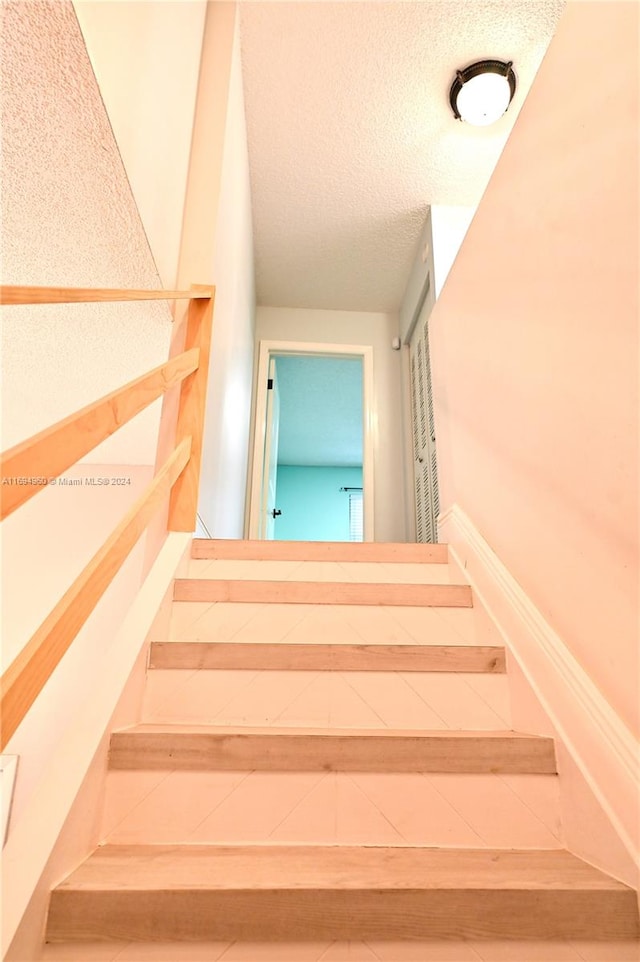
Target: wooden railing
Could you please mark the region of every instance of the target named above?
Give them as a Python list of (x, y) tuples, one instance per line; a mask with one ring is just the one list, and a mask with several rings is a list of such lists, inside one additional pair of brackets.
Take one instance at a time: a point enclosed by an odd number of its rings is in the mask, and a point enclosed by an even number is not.
[(195, 529), (205, 403), (215, 289), (210, 286), (195, 286), (189, 291), (163, 291), (20, 287), (0, 287), (0, 305), (23, 305), (92, 302), (189, 299), (183, 351), (156, 368), (5, 452), (0, 461), (0, 520), (5, 518), (176, 384), (181, 384), (175, 448), (138, 500), (80, 574), (0, 679), (0, 750), (4, 748), (159, 508), (169, 499), (168, 530), (189, 532)]

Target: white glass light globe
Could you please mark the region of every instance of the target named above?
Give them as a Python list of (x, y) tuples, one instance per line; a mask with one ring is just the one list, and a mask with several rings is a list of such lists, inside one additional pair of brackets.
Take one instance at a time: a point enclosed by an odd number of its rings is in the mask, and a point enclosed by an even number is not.
[(464, 83), (456, 98), (457, 108), (462, 120), (477, 126), (486, 126), (492, 124), (504, 114), (509, 106), (511, 94), (508, 78), (493, 72), (488, 72), (479, 75)]

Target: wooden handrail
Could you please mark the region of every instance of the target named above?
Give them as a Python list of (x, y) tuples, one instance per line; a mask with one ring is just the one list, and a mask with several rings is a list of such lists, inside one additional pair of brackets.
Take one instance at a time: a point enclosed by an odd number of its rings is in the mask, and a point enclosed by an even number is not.
[(215, 296), (211, 296), (209, 300), (189, 302), (185, 345), (186, 350), (197, 348), (200, 352), (200, 364), (197, 372), (182, 383), (180, 398), (176, 436), (176, 444), (186, 437), (192, 437), (192, 447), (189, 465), (172, 490), (169, 509), (168, 527), (171, 531), (194, 532), (196, 521), (207, 386), (213, 313)]
[(172, 387), (197, 370), (200, 359), (199, 348), (192, 348), (133, 381), (4, 452), (0, 459), (0, 519), (4, 519), (102, 442)]
[[(181, 382), (176, 446), (144, 492), (61, 599), (0, 679), (0, 751), (5, 747), (156, 512), (169, 501), (169, 530), (194, 531), (195, 525), (215, 286), (194, 285), (189, 292), (4, 286), (0, 288), (0, 304), (28, 304), (190, 299), (184, 350), (160, 366), (7, 451), (2, 458), (2, 479), (11, 479), (0, 487), (3, 496), (0, 517), (4, 518), (58, 476), (169, 389)], [(181, 328), (177, 328), (176, 346), (181, 336)], [(172, 496), (185, 477), (187, 482)]]
[(65, 653), (128, 556), (151, 519), (189, 462), (192, 439), (186, 438), (181, 442), (125, 517), (77, 578), (0, 679), (0, 751), (4, 748)]
[(100, 289), (57, 287), (41, 287), (1, 285), (0, 290), (0, 305), (22, 305), (129, 301), (160, 300), (177, 300), (181, 299), (198, 300), (205, 300), (213, 296), (214, 288), (210, 286), (198, 286), (188, 291), (180, 290), (173, 291), (155, 290)]

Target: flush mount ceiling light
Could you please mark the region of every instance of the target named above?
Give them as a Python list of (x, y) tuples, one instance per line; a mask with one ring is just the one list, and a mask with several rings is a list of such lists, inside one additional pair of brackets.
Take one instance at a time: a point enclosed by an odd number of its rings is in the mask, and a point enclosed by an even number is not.
[(516, 89), (516, 78), (511, 63), (497, 60), (485, 60), (474, 63), (463, 70), (457, 71), (455, 80), (451, 86), (449, 100), (455, 117), (476, 126), (487, 126), (499, 119), (508, 109)]

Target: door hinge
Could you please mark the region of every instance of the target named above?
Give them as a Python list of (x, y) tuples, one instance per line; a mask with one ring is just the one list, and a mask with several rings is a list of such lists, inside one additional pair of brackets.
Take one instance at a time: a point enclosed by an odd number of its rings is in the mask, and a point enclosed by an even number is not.
[(273, 378), (268, 378), (267, 385), (267, 390), (271, 390), (273, 389), (273, 385), (274, 383)]

